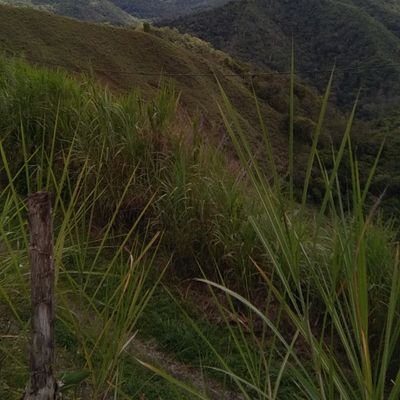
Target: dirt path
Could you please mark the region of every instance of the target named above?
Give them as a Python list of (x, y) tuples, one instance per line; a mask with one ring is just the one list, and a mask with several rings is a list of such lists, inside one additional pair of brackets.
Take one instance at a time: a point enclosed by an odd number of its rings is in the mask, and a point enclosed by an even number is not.
[(198, 368), (179, 362), (170, 355), (159, 350), (156, 341), (143, 341), (134, 339), (131, 344), (129, 351), (133, 356), (143, 361), (153, 365), (163, 370), (170, 375), (179, 380), (191, 386), (211, 400), (243, 400), (243, 396), (228, 389), (221, 383), (203, 375)]

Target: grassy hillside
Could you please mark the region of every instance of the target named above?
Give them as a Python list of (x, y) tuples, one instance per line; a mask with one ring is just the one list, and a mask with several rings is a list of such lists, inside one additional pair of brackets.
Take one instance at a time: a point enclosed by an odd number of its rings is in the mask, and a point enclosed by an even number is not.
[[(63, 398), (70, 400), (94, 400), (103, 399), (190, 400), (253, 399), (284, 400), (325, 399), (372, 400), (379, 398), (397, 399), (400, 391), (399, 353), (400, 327), (398, 312), (400, 301), (399, 248), (393, 227), (380, 221), (377, 205), (365, 215), (365, 194), (370, 186), (359, 183), (359, 172), (370, 172), (360, 168), (350, 150), (352, 117), (329, 166), (321, 164), (325, 179), (320, 206), (308, 203), (309, 178), (303, 179), (301, 202), (292, 201), (293, 187), (280, 175), (270, 181), (246, 144), (247, 133), (226, 96), (220, 106), (226, 126), (241, 162), (233, 166), (231, 160), (197, 136), (195, 123), (182, 132), (177, 93), (168, 85), (161, 85), (149, 99), (135, 92), (116, 94), (89, 78), (72, 79), (64, 72), (32, 67), (21, 61), (0, 58), (0, 265), (0, 397), (10, 400), (21, 399), (29, 376), (28, 357), (30, 329), (27, 194), (41, 189), (53, 192), (54, 262), (57, 270), (55, 340), (57, 377), (67, 390)], [(336, 173), (342, 164), (347, 165), (352, 197), (341, 192), (342, 177)], [(316, 146), (307, 155), (307, 169), (321, 162)], [(322, 131), (317, 129), (313, 141), (316, 145)], [(298, 148), (287, 151), (291, 160)], [(277, 168), (272, 159), (267, 163), (272, 170)], [(295, 170), (288, 172), (292, 183)], [(189, 131), (195, 140), (187, 141)]]
[[(256, 147), (261, 139), (251, 121), (258, 118), (254, 104), (252, 84), (259, 95), (261, 111), (272, 134), (272, 140), (277, 149), (282, 165), (286, 164), (286, 154), (282, 151), (288, 139), (285, 131), (288, 121), (287, 115), (288, 105), (288, 77), (277, 77), (271, 80), (268, 75), (256, 77), (253, 82), (248, 74), (253, 71), (250, 66), (238, 63), (225, 54), (214, 50), (205, 43), (187, 36), (183, 36), (167, 29), (148, 32), (87, 24), (31, 10), (2, 7), (0, 15), (0, 50), (9, 54), (21, 56), (33, 63), (54, 68), (60, 67), (73, 72), (93, 72), (98, 79), (116, 90), (140, 90), (148, 97), (158, 90), (160, 80), (163, 76), (175, 85), (177, 91), (181, 93), (182, 114), (197, 115), (202, 131), (224, 147), (227, 142), (226, 132), (223, 127), (217, 102), (220, 97), (220, 91), (214, 75), (215, 73), (235, 106), (240, 110), (243, 122), (248, 131), (249, 139)], [(320, 99), (316, 93), (299, 83), (296, 91), (298, 112), (300, 116), (316, 121)], [(306, 146), (311, 132), (306, 126), (304, 132), (299, 134), (299, 146)], [(340, 124), (342, 117), (338, 114), (333, 124)], [(245, 76), (237, 75), (238, 71)]]
[[(101, 399), (113, 392), (113, 398), (192, 399), (156, 378), (134, 359), (140, 354), (148, 361), (152, 349), (134, 335), (136, 329), (150, 323), (149, 333), (154, 338), (158, 322), (148, 318), (138, 321), (166, 266), (170, 266), (167, 282), (172, 285), (175, 276), (193, 276), (198, 258), (213, 260), (211, 247), (217, 258), (224, 257), (231, 244), (239, 250), (238, 243), (228, 237), (245, 234), (248, 225), (243, 217), (241, 228), (229, 218), (223, 229), (223, 214), (230, 211), (229, 205), (241, 207), (241, 191), (237, 177), (231, 174), (223, 155), (197, 138), (191, 144), (187, 139), (188, 131), (178, 132), (177, 93), (167, 85), (156, 91), (150, 100), (133, 91), (122, 95), (116, 95), (89, 79), (71, 79), (65, 73), (30, 67), (22, 62), (0, 58), (0, 200), (1, 258), (0, 279), (0, 396), (9, 400), (20, 399), (28, 376), (26, 353), (21, 350), (28, 346), (29, 294), (26, 216), (23, 210), (28, 192), (45, 189), (54, 193), (55, 264), (60, 273), (57, 288), (57, 372), (85, 369), (90, 371), (87, 383), (78, 391), (71, 390), (67, 399)], [(240, 273), (240, 263), (231, 263), (227, 257), (220, 263)], [(24, 276), (16, 268), (16, 260)], [(243, 214), (238, 208), (234, 215)], [(21, 210), (20, 218), (14, 213)], [(179, 234), (179, 247), (175, 243)], [(158, 313), (158, 303), (153, 310)]]
[[(2, 7), (0, 15), (0, 50), (7, 54), (22, 56), (32, 63), (53, 68), (60, 67), (74, 73), (92, 73), (101, 81), (117, 91), (139, 90), (148, 98), (158, 91), (161, 76), (174, 84), (181, 97), (180, 112), (183, 120), (178, 129), (185, 131), (188, 117), (194, 117), (201, 133), (223, 148), (231, 148), (220, 114), (218, 105), (221, 101), (220, 90), (213, 74), (217, 76), (235, 107), (240, 111), (243, 125), (258, 157), (265, 158), (265, 154), (259, 150), (263, 141), (258, 128), (252, 121), (258, 120), (253, 95), (253, 89), (258, 97), (261, 114), (271, 134), (277, 160), (281, 171), (285, 171), (287, 166), (288, 120), (288, 98), (289, 76), (268, 75), (271, 71), (267, 69), (258, 69), (233, 59), (225, 53), (215, 50), (206, 43), (187, 35), (181, 35), (172, 30), (151, 28), (149, 32), (87, 24), (31, 10)], [(312, 90), (298, 81), (295, 91), (295, 105), (296, 115), (294, 131), (297, 152), (296, 157), (299, 185), (301, 182), (311, 138), (317, 122), (321, 98)], [(396, 164), (391, 157), (397, 147), (392, 145), (395, 132), (385, 130), (389, 136), (381, 164), (380, 183), (375, 186), (375, 191), (378, 196), (384, 187), (391, 186), (391, 198), (395, 199), (399, 186), (393, 178), (396, 174)], [(378, 150), (383, 137), (379, 132), (381, 123), (362, 125), (355, 129), (360, 147), (367, 150), (365, 154), (359, 154), (368, 167)], [(330, 135), (336, 142), (343, 131), (344, 116), (331, 105), (324, 131), (324, 144), (329, 155)], [(315, 198), (319, 200), (321, 182), (315, 181)], [(391, 208), (395, 213), (397, 208), (395, 201)]]
[(217, 48), (222, 49), (245, 60), (250, 61), (282, 71), (287, 71), (290, 65), (292, 38), (294, 39), (297, 70), (303, 78), (323, 88), (327, 73), (315, 72), (320, 70), (329, 71), (335, 63), (337, 68), (335, 83), (336, 96), (338, 104), (347, 106), (353, 102), (358, 89), (362, 87), (360, 115), (364, 117), (382, 116), (382, 110), (389, 112), (397, 107), (400, 84), (400, 42), (390, 24), (389, 13), (392, 21), (397, 21), (398, 6), (389, 7), (390, 2), (357, 1), (303, 0), (293, 2), (249, 0), (230, 3), (220, 8), (175, 20), (169, 24), (208, 41)]
[(48, 11), (54, 13), (87, 21), (103, 23), (108, 23), (116, 25), (133, 25), (138, 23), (138, 20), (131, 15), (125, 12), (108, 0), (89, 1), (87, 0), (0, 0), (0, 4), (7, 4), (19, 6), (26, 6)]
[[(187, 35), (181, 35), (172, 30), (152, 28), (147, 33), (141, 30), (123, 29), (83, 23), (27, 9), (3, 7), (0, 16), (0, 49), (7, 54), (22, 56), (33, 63), (54, 68), (60, 67), (75, 73), (92, 73), (104, 83), (119, 91), (138, 89), (148, 98), (157, 92), (161, 77), (173, 83), (181, 96), (181, 109), (182, 121), (195, 116), (200, 132), (219, 146), (231, 149), (218, 105), (221, 101), (220, 90), (214, 76), (215, 73), (236, 109), (240, 110), (242, 121), (249, 139), (259, 158), (265, 158), (265, 154), (259, 151), (263, 140), (258, 128), (252, 121), (259, 120), (254, 104), (253, 89), (258, 97), (261, 114), (272, 136), (272, 140), (280, 170), (285, 171), (287, 164), (288, 123), (288, 98), (289, 76), (269, 75), (270, 69), (259, 69), (233, 59), (225, 53), (215, 50), (206, 43)], [(376, 195), (380, 194), (385, 187), (389, 186), (391, 211), (398, 213), (398, 203), (396, 199), (400, 183), (395, 179), (397, 172), (395, 161), (398, 147), (396, 124), (378, 121), (367, 124), (359, 124), (355, 129), (358, 145), (360, 162), (370, 165), (378, 151), (383, 137), (387, 138), (380, 166), (379, 181), (373, 188)], [(315, 92), (299, 82), (295, 89), (295, 109), (294, 134), (297, 152), (296, 159), (299, 182), (301, 182), (311, 138), (317, 122), (321, 98)], [(331, 138), (336, 143), (340, 138), (344, 122), (343, 115), (331, 105), (324, 129), (325, 145), (328, 155)], [(359, 80), (350, 73), (344, 74), (339, 71), (335, 77), (336, 84), (340, 86), (353, 78)], [(366, 93), (362, 93), (362, 105), (358, 107), (357, 115), (365, 115), (366, 106), (365, 99)], [(378, 104), (382, 113), (393, 119), (383, 102)], [(382, 83), (391, 90), (396, 87), (396, 81), (386, 81)], [(316, 181), (315, 199), (319, 199), (321, 182)], [(344, 97), (354, 100), (354, 87)], [(340, 99), (338, 86), (332, 98)], [(390, 43), (385, 43), (377, 54), (381, 54)], [(377, 109), (378, 97), (374, 97), (374, 111)], [(381, 83), (383, 71), (379, 70), (381, 77), (377, 84)], [(375, 81), (379, 78), (374, 74), (371, 79)]]

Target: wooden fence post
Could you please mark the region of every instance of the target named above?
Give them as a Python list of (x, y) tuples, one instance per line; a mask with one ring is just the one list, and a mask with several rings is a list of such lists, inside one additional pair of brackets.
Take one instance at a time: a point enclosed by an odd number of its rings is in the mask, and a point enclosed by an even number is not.
[(53, 374), (53, 367), (55, 355), (54, 330), (55, 312), (54, 289), (53, 239), (51, 209), (51, 194), (46, 192), (37, 192), (28, 197), (28, 206), (30, 237), (31, 290), (32, 313), (31, 318), (31, 331), (30, 378), (25, 391), (24, 400), (53, 400), (58, 398), (57, 382)]

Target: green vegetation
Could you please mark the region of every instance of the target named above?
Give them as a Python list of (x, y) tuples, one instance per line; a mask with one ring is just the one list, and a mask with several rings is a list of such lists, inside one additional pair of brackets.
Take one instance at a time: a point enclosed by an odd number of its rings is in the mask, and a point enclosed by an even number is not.
[(384, 25), (386, 28), (400, 38), (400, 32), (399, 27), (397, 22), (400, 15), (400, 5), (396, 1), (390, 0), (349, 0), (348, 3), (357, 6)]
[[(26, 378), (26, 358), (22, 351), (26, 347), (29, 312), (27, 247), (26, 194), (39, 189), (51, 190), (54, 194), (55, 238), (55, 262), (57, 270), (58, 336), (61, 351), (59, 371), (84, 368), (90, 372), (90, 388), (83, 388), (82, 397), (98, 398), (103, 394), (120, 390), (119, 385), (124, 348), (129, 345), (136, 327), (137, 320), (153, 291), (147, 284), (159, 243), (159, 232), (152, 234), (143, 227), (140, 242), (136, 229), (146, 209), (146, 204), (125, 231), (122, 239), (116, 227), (117, 221), (126, 210), (126, 200), (130, 187), (139, 176), (140, 167), (126, 168), (126, 159), (120, 154), (120, 164), (116, 164), (116, 154), (107, 146), (113, 124), (102, 125), (100, 108), (114, 113), (116, 126), (124, 122), (119, 117), (131, 115), (138, 129), (146, 130), (151, 123), (156, 127), (161, 126), (169, 115), (161, 112), (154, 118), (150, 110), (161, 111), (163, 99), (144, 105), (134, 95), (116, 103), (110, 95), (89, 82), (85, 85), (69, 80), (64, 75), (33, 69), (20, 63), (1, 60), (0, 98), (2, 122), (1, 163), (1, 219), (2, 257), (1, 283), (2, 335), (1, 348), (3, 373), (0, 389), (4, 398), (20, 398)], [(111, 187), (112, 179), (118, 179), (122, 186)], [(114, 141), (116, 153), (124, 138), (120, 137), (121, 142)], [(111, 163), (117, 168), (107, 177), (104, 173), (111, 170)], [(132, 121), (124, 120), (127, 128)]]
[(224, 6), (198, 14), (182, 17), (166, 24), (176, 27), (181, 31), (190, 33), (211, 43), (216, 47), (242, 59), (281, 71), (287, 71), (290, 64), (292, 40), (294, 38), (297, 70), (303, 79), (323, 90), (332, 67), (335, 63), (337, 68), (334, 85), (335, 99), (338, 105), (350, 107), (359, 89), (363, 88), (358, 116), (363, 118), (382, 117), (382, 111), (389, 112), (397, 108), (399, 90), (400, 86), (399, 73), (400, 67), (399, 38), (395, 33), (392, 21), (398, 21), (399, 7), (391, 1), (358, 0), (336, 1), (302, 0), (294, 2), (274, 0), (267, 3), (262, 0), (244, 0), (232, 2)]
[[(200, 336), (219, 360), (219, 367), (209, 367), (213, 371), (224, 374), (236, 387), (244, 399), (397, 399), (400, 392), (400, 371), (398, 366), (400, 333), (398, 314), (400, 298), (399, 251), (392, 228), (382, 224), (377, 216), (378, 201), (370, 213), (365, 214), (365, 200), (376, 166), (368, 171), (369, 177), (366, 185), (360, 184), (358, 163), (353, 154), (350, 133), (356, 109), (355, 105), (338, 150), (333, 155), (334, 168), (330, 173), (320, 161), (316, 147), (321, 131), (319, 124), (314, 133), (312, 149), (308, 158), (308, 170), (318, 160), (324, 175), (326, 188), (321, 205), (311, 219), (307, 204), (308, 179), (305, 180), (303, 201), (300, 205), (285, 201), (287, 195), (271, 184), (255, 160), (237, 115), (226, 97), (223, 112), (232, 139), (263, 209), (263, 213), (256, 218), (250, 216), (250, 222), (265, 250), (265, 257), (262, 263), (254, 260), (254, 269), (263, 282), (259, 287), (261, 299), (253, 292), (243, 295), (234, 291), (223, 279), (217, 283), (204, 278), (198, 281), (208, 287), (216, 307), (224, 318), (234, 347), (241, 355), (242, 363), (232, 363), (221, 348), (214, 346), (202, 332), (199, 324), (193, 322)], [(344, 210), (342, 193), (333, 194), (333, 188), (341, 186), (337, 171), (348, 156), (352, 185), (349, 211)], [(324, 119), (326, 102), (331, 90), (329, 85), (321, 112), (320, 124)], [(171, 378), (155, 368), (150, 368), (172, 382)]]
[[(258, 166), (243, 130), (243, 123), (223, 92), (222, 115), (246, 173), (229, 166), (227, 159), (195, 135), (190, 142), (176, 130), (177, 96), (170, 84), (161, 86), (156, 97), (149, 101), (134, 93), (117, 96), (95, 85), (91, 79), (71, 80), (62, 73), (36, 69), (18, 61), (1, 61), (0, 87), (1, 139), (1, 195), (2, 268), (0, 278), (2, 320), (1, 327), (2, 395), (18, 399), (27, 377), (27, 365), (22, 349), (27, 346), (29, 312), (27, 270), (26, 193), (42, 188), (55, 192), (55, 248), (57, 271), (57, 315), (58, 371), (89, 371), (87, 381), (70, 393), (71, 398), (99, 398), (109, 395), (118, 398), (212, 398), (212, 386), (219, 397), (231, 392), (245, 398), (322, 398), (374, 399), (386, 395), (395, 400), (399, 386), (396, 350), (400, 331), (396, 317), (399, 298), (398, 256), (391, 226), (381, 223), (374, 213), (364, 216), (364, 203), (371, 179), (362, 188), (350, 142), (351, 117), (331, 168), (322, 167), (325, 186), (320, 211), (308, 207), (307, 196), (310, 175), (306, 175), (301, 204), (287, 200), (287, 185), (276, 175), (272, 183)], [(176, 352), (177, 361), (201, 366), (205, 388), (187, 376), (178, 380), (134, 348), (138, 338), (155, 336), (163, 350)], [(186, 305), (181, 295), (168, 307), (168, 297), (156, 287), (167, 266), (168, 286), (181, 277), (206, 277), (202, 282), (211, 289), (209, 301), (214, 311), (205, 312), (197, 298)], [(353, 180), (352, 205), (345, 211), (337, 172), (347, 156)], [(309, 171), (319, 158), (317, 148), (326, 107), (325, 99), (306, 166)], [(277, 167), (270, 156), (267, 170), (276, 171)], [(264, 131), (265, 145), (270, 149), (268, 132)], [(210, 327), (214, 314), (220, 322)], [(154, 379), (153, 372), (168, 380)], [(150, 299), (155, 290), (161, 294)]]
[[(140, 30), (129, 30), (84, 23), (42, 13), (32, 10), (1, 7), (0, 18), (0, 49), (14, 56), (22, 56), (30, 63), (56, 69), (63, 68), (72, 73), (87, 72), (106, 85), (119, 92), (139, 90), (146, 99), (157, 94), (161, 74), (174, 84), (176, 91), (181, 94), (179, 111), (180, 119), (178, 128), (182, 134), (191, 129), (191, 119), (196, 120), (198, 133), (207, 140), (233, 153), (217, 104), (222, 101), (215, 76), (219, 79), (235, 107), (240, 110), (242, 120), (247, 126), (249, 141), (262, 159), (262, 137), (251, 121), (257, 120), (258, 116), (253, 104), (254, 90), (259, 98), (260, 110), (272, 136), (271, 140), (280, 172), (284, 171), (287, 161), (287, 120), (289, 80), (285, 77), (260, 76), (251, 78), (251, 74), (257, 71), (250, 66), (236, 61), (224, 53), (215, 50), (205, 42), (187, 35), (180, 35), (173, 30), (152, 28), (150, 33), (145, 33)], [(298, 81), (295, 90), (297, 116), (317, 121), (321, 99), (315, 91)], [(324, 135), (328, 139), (344, 125), (344, 116), (331, 105)], [(304, 168), (304, 157), (308, 144), (297, 134), (299, 155), (295, 160), (298, 164), (295, 169), (300, 173)], [(236, 75), (238, 71), (244, 73), (245, 77)]]
[(189, 14), (195, 12), (216, 7), (228, 2), (230, 0), (174, 0), (166, 2), (161, 0), (110, 0), (116, 5), (130, 14), (136, 16), (143, 18), (150, 19), (173, 18), (179, 15)]
[[(170, 263), (168, 276), (190, 277), (199, 276), (198, 262), (202, 259), (202, 268), (210, 276), (216, 276), (215, 261), (223, 267), (225, 276), (232, 280), (250, 283), (250, 277), (246, 280), (250, 254), (257, 256), (257, 243), (247, 221), (246, 213), (257, 214), (256, 205), (246, 199), (241, 183), (220, 153), (202, 141), (194, 130), (190, 142), (175, 129), (177, 116), (177, 95), (169, 85), (159, 88), (157, 97), (147, 101), (135, 93), (117, 96), (95, 85), (91, 79), (81, 77), (80, 82), (69, 79), (64, 74), (32, 68), (21, 62), (0, 60), (1, 162), (1, 196), (2, 268), (0, 278), (2, 319), (1, 328), (1, 352), (2, 366), (5, 370), (1, 387), (2, 395), (19, 398), (27, 377), (27, 365), (22, 349), (27, 346), (29, 320), (27, 242), (25, 211), (27, 194), (38, 189), (48, 189), (55, 193), (55, 247), (58, 282), (57, 290), (58, 308), (57, 342), (60, 347), (58, 371), (87, 369), (91, 375), (78, 396), (95, 398), (113, 392), (121, 396), (133, 396), (144, 392), (150, 398), (157, 398), (160, 390), (132, 378), (135, 361), (125, 354), (139, 327), (138, 319), (165, 268)], [(162, 385), (162, 393), (169, 398), (176, 398), (176, 391)], [(149, 374), (140, 370), (136, 376)]]
[[(13, 8), (2, 6), (0, 14), (0, 50), (17, 57), (22, 56), (29, 62), (51, 68), (62, 68), (72, 72), (91, 72), (102, 82), (119, 91), (140, 89), (146, 97), (156, 93), (161, 75), (173, 75), (168, 77), (182, 95), (183, 114), (198, 115), (202, 126), (220, 142), (222, 137), (216, 133), (223, 128), (216, 102), (212, 100), (220, 95), (213, 73), (222, 78), (225, 89), (232, 95), (232, 101), (243, 110), (243, 118), (250, 120), (256, 117), (250, 102), (252, 98), (251, 81), (240, 77), (230, 76), (225, 78), (221, 75), (232, 75), (232, 68), (225, 62), (229, 57), (221, 52), (217, 52), (205, 43), (188, 36), (184, 38), (171, 31), (152, 29), (151, 35), (138, 30), (116, 28), (84, 23), (42, 13), (34, 10)], [(271, 128), (277, 135), (280, 122), (285, 118), (282, 111), (278, 112), (264, 100), (260, 105), (271, 122)], [(279, 96), (287, 102), (285, 79), (275, 83)], [(309, 89), (304, 95), (317, 110), (319, 98)], [(249, 131), (254, 132), (249, 123)]]
[[(336, 65), (332, 99), (339, 108), (348, 112), (360, 89), (357, 120), (364, 123), (355, 122), (353, 138), (359, 161), (363, 166), (360, 171), (368, 170), (383, 140), (385, 145), (379, 170), (371, 189), (377, 199), (386, 188), (385, 207), (388, 213), (398, 214), (399, 204), (397, 198), (399, 193), (397, 163), (399, 152), (397, 111), (400, 87), (400, 41), (396, 24), (399, 8), (395, 2), (366, 0), (329, 1), (303, 0), (294, 2), (245, 0), (233, 2), (213, 10), (179, 18), (166, 24), (199, 37), (211, 43), (217, 48), (230, 53), (244, 60), (254, 62), (281, 72), (287, 72), (292, 54), (292, 37), (295, 47), (296, 72), (308, 83), (314, 85), (322, 91), (329, 77), (332, 66)], [(255, 81), (256, 94), (281, 112), (288, 112), (287, 101), (280, 103), (281, 96), (275, 96), (273, 85)], [(296, 111), (295, 136), (299, 141), (308, 141), (317, 117), (307, 116)], [(317, 185), (313, 195), (319, 197), (321, 185)], [(362, 173), (361, 179), (365, 183), (366, 175)], [(327, 123), (337, 118), (327, 117)], [(320, 142), (326, 144), (329, 140), (324, 139)]]
[(7, 4), (15, 6), (23, 6), (47, 11), (53, 13), (83, 20), (101, 23), (109, 23), (115, 25), (136, 25), (139, 21), (131, 15), (125, 12), (108, 0), (86, 1), (88, 0), (4, 0), (0, 0), (0, 4)]
[(166, 2), (162, 0), (98, 0), (94, 1), (82, 0), (0, 0), (0, 4), (9, 4), (15, 6), (21, 6), (39, 9), (70, 17), (92, 22), (109, 23), (115, 25), (128, 25), (137, 24), (140, 18), (153, 20), (165, 18), (170, 18), (216, 7), (228, 2), (230, 0), (175, 0)]
[[(334, 72), (322, 99), (295, 78), (293, 61), (290, 76), (277, 78), (247, 77), (254, 69), (191, 37), (169, 29), (125, 30), (77, 22), (32, 11), (1, 7), (0, 44), (7, 53), (20, 54), (25, 50), (25, 59), (0, 56), (0, 398), (20, 399), (27, 379), (29, 336), (29, 275), (26, 200), (28, 193), (41, 189), (54, 192), (54, 215), (57, 312), (56, 316), (57, 374), (68, 383), (67, 399), (169, 399), (396, 400), (400, 392), (399, 346), (400, 340), (400, 290), (398, 226), (381, 212), (383, 187), (390, 178), (384, 175), (395, 150), (381, 140), (398, 129), (397, 114), (386, 118), (379, 127), (355, 121), (358, 103), (346, 119), (329, 102), (334, 84)], [(147, 69), (151, 75), (137, 74)], [(162, 63), (164, 79), (159, 74)]]

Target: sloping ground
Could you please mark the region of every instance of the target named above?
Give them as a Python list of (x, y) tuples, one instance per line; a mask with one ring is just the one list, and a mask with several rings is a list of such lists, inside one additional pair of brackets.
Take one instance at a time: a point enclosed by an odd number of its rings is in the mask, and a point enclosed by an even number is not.
[(163, 18), (174, 18), (179, 15), (189, 14), (197, 11), (201, 11), (222, 5), (230, 1), (228, 0), (174, 0), (170, 1), (156, 0), (110, 0), (116, 5), (130, 14), (144, 18), (156, 19)]
[(98, 0), (94, 1), (84, 0), (0, 0), (0, 4), (8, 4), (18, 6), (25, 6), (38, 9), (46, 10), (58, 14), (83, 20), (95, 22), (110, 23), (116, 25), (129, 25), (138, 23), (138, 18), (153, 19), (172, 18), (217, 7), (229, 2), (229, 0), (174, 0), (170, 1), (160, 0)]
[(151, 365), (155, 365), (176, 379), (194, 388), (200, 393), (205, 393), (209, 400), (244, 400), (244, 396), (236, 392), (229, 390), (216, 380), (213, 380), (203, 375), (202, 371), (177, 360), (169, 354), (159, 350), (157, 343), (154, 341), (148, 341), (134, 340), (129, 350), (132, 356)]
[[(303, 77), (320, 88), (324, 87), (328, 72), (317, 72), (330, 70), (335, 63), (338, 70), (336, 75), (335, 88), (337, 92), (337, 102), (348, 107), (353, 102), (358, 90), (362, 87), (360, 115), (367, 117), (376, 117), (380, 112), (381, 107), (392, 110), (397, 108), (400, 85), (400, 40), (388, 26), (398, 19), (398, 6), (391, 11), (387, 1), (381, 6), (376, 2), (317, 0), (281, 1), (277, 0), (243, 0), (206, 12), (178, 19), (167, 24), (178, 28), (183, 32), (188, 32), (208, 41), (218, 48), (231, 53), (243, 59), (280, 70), (288, 70), (290, 65), (292, 41), (292, 35), (294, 39), (297, 69)], [(388, 15), (393, 15), (390, 23)], [(386, 25), (381, 21), (388, 21)]]
[(396, 0), (345, 0), (349, 3), (355, 5), (359, 7), (381, 23), (390, 31), (400, 38), (400, 3)]
[[(0, 6), (0, 52), (10, 55), (22, 56), (32, 63), (53, 68), (61, 67), (75, 73), (92, 73), (99, 79), (116, 90), (141, 90), (147, 98), (157, 93), (161, 80), (171, 81), (181, 95), (181, 119), (176, 128), (181, 133), (192, 132), (189, 116), (197, 122), (197, 129), (218, 144), (227, 147), (229, 143), (221, 117), (218, 103), (221, 103), (220, 91), (215, 74), (232, 102), (241, 115), (245, 132), (258, 155), (262, 157), (263, 140), (259, 134), (258, 116), (254, 102), (253, 88), (258, 97), (261, 113), (272, 137), (277, 162), (282, 172), (286, 172), (287, 161), (289, 76), (277, 75), (266, 68), (260, 70), (234, 60), (226, 54), (215, 50), (206, 43), (188, 35), (182, 35), (168, 28), (152, 29), (148, 32), (85, 23), (29, 9)], [(306, 161), (311, 137), (318, 117), (321, 101), (320, 97), (308, 87), (299, 83), (295, 89), (295, 122), (296, 160), (300, 183)], [(389, 132), (380, 173), (380, 180), (375, 192), (380, 195), (382, 187), (391, 186), (391, 193), (397, 194), (396, 169), (392, 154), (397, 154), (397, 142), (389, 139), (395, 133)], [(360, 149), (366, 149), (366, 165), (363, 169), (366, 173), (380, 146), (382, 136), (371, 134), (370, 126), (364, 125), (359, 128), (361, 141)], [(330, 107), (326, 122), (325, 132), (338, 137), (343, 133), (344, 117), (334, 107)], [(330, 146), (330, 140), (323, 140)]]
[[(278, 149), (287, 149), (287, 100), (289, 89), (288, 78), (268, 75), (256, 77), (253, 81), (247, 74), (252, 71), (247, 65), (237, 63), (224, 53), (217, 52), (204, 43), (168, 30), (156, 30), (146, 33), (131, 29), (125, 29), (85, 23), (48, 14), (29, 9), (22, 9), (4, 6), (0, 7), (0, 51), (10, 55), (25, 57), (30, 62), (52, 68), (61, 67), (74, 72), (93, 72), (99, 79), (118, 90), (139, 89), (149, 96), (155, 93), (163, 76), (174, 84), (177, 90), (182, 94), (181, 101), (184, 107), (184, 112), (199, 118), (202, 130), (214, 135), (218, 143), (226, 141), (217, 102), (220, 98), (220, 90), (214, 74), (218, 77), (228, 96), (240, 112), (251, 142), (256, 145), (262, 139), (256, 136), (258, 116), (254, 104), (252, 84), (256, 85), (256, 90), (259, 94), (261, 111), (273, 136), (273, 140)], [(302, 85), (297, 85), (297, 114), (316, 120), (319, 111), (320, 98), (312, 91)], [(282, 154), (282, 163), (286, 163), (286, 153)]]
[(98, 0), (94, 1), (82, 0), (0, 0), (0, 4), (7, 4), (19, 6), (25, 6), (48, 11), (54, 13), (83, 20), (102, 23), (109, 23), (117, 25), (130, 25), (138, 23), (138, 20), (131, 15), (125, 12), (108, 0)]

